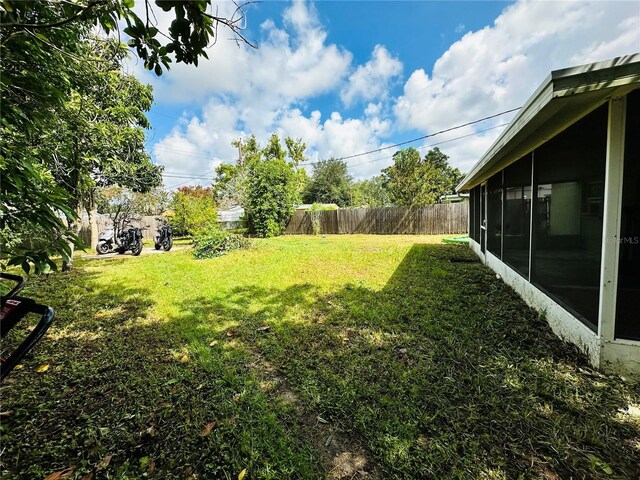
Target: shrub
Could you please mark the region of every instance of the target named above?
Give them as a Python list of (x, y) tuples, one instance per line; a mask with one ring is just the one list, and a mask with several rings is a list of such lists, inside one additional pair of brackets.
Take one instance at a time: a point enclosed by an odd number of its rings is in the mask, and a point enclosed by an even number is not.
[(251, 244), (250, 240), (237, 234), (232, 233), (219, 230), (215, 230), (206, 234), (198, 236), (194, 238), (194, 255), (197, 259), (212, 258), (221, 256), (233, 250), (250, 248)]
[(307, 213), (310, 216), (312, 228), (312, 235), (319, 235), (321, 232), (321, 214), (320, 212), (324, 211), (335, 210), (335, 207), (325, 206), (318, 203), (314, 203), (311, 207)]
[(245, 153), (249, 167), (246, 182), (246, 200), (245, 209), (248, 216), (248, 226), (251, 232), (260, 237), (273, 237), (283, 233), (289, 220), (295, 209), (295, 205), (300, 202), (300, 194), (307, 179), (306, 170), (296, 167), (303, 158), (305, 145), (301, 140), (285, 139), (287, 150), (282, 148), (278, 135), (273, 134), (267, 146), (260, 150), (254, 139), (251, 148), (247, 146)]
[(171, 223), (174, 228), (175, 235), (190, 235), (201, 236), (205, 235), (210, 231), (217, 228), (217, 208), (211, 187), (205, 188), (198, 186), (196, 187), (181, 187), (174, 195), (171, 204), (173, 212)]

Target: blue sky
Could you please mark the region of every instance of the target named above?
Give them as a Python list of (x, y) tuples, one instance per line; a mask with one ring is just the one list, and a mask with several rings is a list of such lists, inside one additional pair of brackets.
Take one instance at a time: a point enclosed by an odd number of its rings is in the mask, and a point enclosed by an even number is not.
[[(234, 161), (235, 153), (230, 140), (255, 134), (262, 142), (273, 132), (303, 138), (310, 161), (334, 156), (341, 157), (383, 147), (520, 106), (551, 70), (640, 51), (640, 2), (303, 2), (266, 2), (248, 7), (246, 36), (260, 45), (257, 51), (227, 40), (230, 35), (222, 29), (218, 42), (209, 50), (210, 59), (197, 67), (178, 65), (158, 79), (134, 63), (130, 69), (142, 80), (154, 85), (156, 100), (149, 117), (153, 126), (147, 145), (155, 160), (166, 167), (165, 187), (171, 188), (178, 184), (210, 184), (211, 171), (222, 161)], [(449, 155), (451, 163), (465, 171), (479, 158), (495, 139), (511, 116), (504, 116), (412, 144), (426, 151), (429, 145), (446, 140), (439, 148)], [(347, 160), (353, 178), (368, 178), (390, 164), (393, 149)], [(230, 2), (219, 3), (220, 12), (229, 11)], [(159, 28), (167, 20), (159, 17)]]

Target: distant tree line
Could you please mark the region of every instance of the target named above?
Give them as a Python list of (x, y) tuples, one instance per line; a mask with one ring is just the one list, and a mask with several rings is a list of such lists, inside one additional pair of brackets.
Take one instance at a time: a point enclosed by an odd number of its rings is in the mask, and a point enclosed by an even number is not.
[(211, 187), (181, 187), (169, 197), (167, 193), (159, 189), (146, 193), (115, 187), (99, 190), (98, 211), (123, 219), (121, 212), (133, 212), (139, 215), (165, 212), (177, 235), (206, 236), (219, 229), (217, 221), (217, 209), (239, 205), (245, 207), (247, 230), (256, 236), (267, 237), (281, 235), (297, 205), (303, 202), (313, 204), (312, 211), (322, 210), (321, 204), (336, 204), (340, 207), (376, 207), (394, 205), (417, 207), (441, 202), (443, 196), (453, 193), (462, 176), (459, 170), (450, 166), (446, 155), (436, 148), (429, 151), (423, 158), (414, 147), (398, 151), (393, 157), (393, 164), (382, 170), (381, 174), (370, 179), (354, 181), (348, 172), (348, 165), (341, 159), (332, 158), (314, 163), (310, 177), (301, 165), (309, 162), (304, 156), (306, 145), (299, 139), (285, 138), (283, 144), (277, 134), (273, 134), (265, 146), (261, 146), (254, 137), (233, 142), (239, 153), (235, 164), (222, 163), (218, 167)]
[[(384, 169), (381, 174), (369, 179), (354, 181), (349, 172), (347, 162), (338, 158), (331, 158), (314, 163), (311, 177), (304, 179), (305, 183), (302, 193), (302, 202), (307, 203), (334, 203), (340, 207), (378, 207), (388, 205), (419, 206), (430, 205), (440, 202), (443, 196), (454, 193), (456, 185), (461, 181), (463, 176), (459, 169), (449, 166), (449, 157), (436, 148), (430, 150), (423, 158), (415, 148), (409, 148), (395, 152), (392, 165)], [(221, 202), (242, 203), (242, 195), (233, 197), (229, 192), (238, 190), (229, 181), (229, 170), (235, 167), (224, 164), (219, 167), (218, 176), (214, 182), (215, 189)]]
[(424, 206), (440, 202), (443, 196), (454, 193), (456, 185), (462, 180), (463, 176), (459, 170), (450, 166), (448, 162), (449, 157), (437, 148), (428, 151), (423, 158), (414, 147), (395, 152), (392, 165), (382, 170), (381, 174), (370, 179), (355, 181), (348, 172), (348, 164), (340, 159), (332, 158), (314, 163), (311, 176), (303, 192), (303, 202), (308, 203), (334, 203), (341, 207), (376, 207), (388, 205), (415, 206)]
[(225, 209), (239, 204), (245, 208), (249, 230), (259, 236), (272, 236), (282, 234), (297, 203), (324, 204), (336, 204), (340, 207), (375, 207), (392, 205), (411, 206), (423, 206), (441, 202), (444, 195), (455, 193), (455, 186), (462, 180), (463, 174), (456, 168), (449, 166), (449, 157), (437, 148), (428, 151), (422, 158), (416, 148), (408, 148), (394, 153), (392, 165), (382, 170), (381, 174), (370, 179), (354, 181), (348, 171), (348, 165), (343, 159), (331, 158), (313, 163), (310, 177), (301, 164), (306, 163), (304, 153), (306, 146), (300, 139), (285, 138), (284, 148), (278, 136), (274, 133), (265, 147), (261, 147), (253, 136), (246, 141), (238, 140), (232, 144), (240, 151), (235, 164), (224, 163), (218, 166), (212, 185), (212, 194), (218, 206)]

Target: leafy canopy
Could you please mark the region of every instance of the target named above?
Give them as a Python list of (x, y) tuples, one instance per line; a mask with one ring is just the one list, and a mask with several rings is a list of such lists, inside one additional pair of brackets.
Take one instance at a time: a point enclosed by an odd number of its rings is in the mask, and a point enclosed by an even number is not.
[[(75, 55), (70, 59), (63, 55), (58, 60), (69, 81), (68, 90), (58, 97), (32, 102), (34, 93), (45, 94), (51, 86), (46, 78), (34, 77), (39, 81), (31, 85), (31, 91), (17, 89), (12, 83), (2, 84), (2, 90), (12, 100), (0, 126), (4, 140), (1, 145), (3, 182), (1, 187), (3, 196), (2, 211), (2, 259), (12, 264), (21, 264), (25, 270), (31, 261), (38, 271), (45, 271), (56, 266), (49, 258), (57, 254), (63, 256), (63, 265), (70, 265), (75, 245), (80, 245), (77, 235), (80, 227), (75, 220), (84, 208), (89, 209), (95, 202), (96, 188), (120, 184), (136, 191), (147, 191), (161, 184), (160, 168), (152, 164), (144, 146), (145, 130), (149, 125), (145, 115), (153, 100), (151, 88), (121, 71), (120, 64), (127, 51), (115, 40), (87, 36), (74, 47)], [(6, 54), (2, 68), (20, 83), (25, 81), (25, 75), (16, 72), (23, 59), (24, 52), (2, 48)]]
[(352, 201), (351, 206), (356, 207), (367, 207), (371, 208), (376, 207), (384, 207), (391, 203), (389, 194), (385, 185), (384, 178), (380, 175), (356, 182), (352, 185)]
[[(217, 26), (222, 25), (231, 29), (237, 41), (246, 41), (241, 33), (245, 26), (242, 5), (229, 18), (212, 14), (210, 0), (152, 1), (144, 0), (144, 16), (135, 13), (133, 0), (46, 0), (34, 2), (3, 0), (0, 6), (0, 90), (2, 101), (2, 117), (0, 125), (0, 167), (2, 200), (0, 214), (1, 263), (19, 264), (28, 272), (30, 262), (41, 272), (56, 267), (50, 256), (61, 254), (64, 260), (70, 258), (79, 237), (65, 223), (74, 223), (79, 208), (93, 187), (112, 183), (125, 184), (139, 190), (149, 189), (158, 183), (158, 173), (144, 157), (142, 128), (146, 128), (143, 103), (151, 104), (151, 90), (145, 92), (132, 82), (124, 84), (118, 76), (123, 54), (106, 55), (115, 42), (88, 41), (96, 31), (108, 34), (123, 33), (129, 37), (129, 44), (144, 62), (145, 67), (160, 75), (172, 61), (197, 64), (200, 57), (206, 57), (205, 48), (218, 38)], [(168, 32), (159, 32), (155, 22), (158, 7), (174, 17)], [(125, 102), (112, 109), (108, 95), (118, 94)], [(35, 245), (24, 240), (37, 232), (38, 237), (48, 239)], [(135, 122), (120, 122), (127, 128), (112, 130), (120, 121), (133, 115)], [(136, 91), (128, 108), (125, 96), (132, 90)], [(100, 113), (89, 123), (91, 111)], [(97, 69), (105, 73), (93, 76), (91, 72)], [(122, 160), (126, 149), (126, 162), (111, 160)]]
[[(48, 37), (53, 32), (80, 25), (93, 29), (98, 28), (108, 35), (119, 30), (121, 24), (125, 25), (121, 32), (129, 37), (128, 44), (144, 62), (144, 67), (160, 75), (174, 61), (197, 65), (200, 57), (208, 58), (206, 48), (218, 39), (217, 28), (222, 25), (231, 31), (235, 40), (253, 46), (242, 33), (246, 26), (243, 5), (238, 5), (229, 17), (214, 14), (211, 0), (143, 0), (144, 14), (143, 18), (135, 12), (135, 0), (84, 0), (64, 1), (46, 0), (35, 2), (20, 0), (4, 0), (0, 9), (2, 40), (23, 36), (37, 38), (42, 47), (52, 47)], [(173, 20), (165, 33), (157, 28), (158, 8), (172, 15)]]
[(349, 205), (351, 198), (351, 187), (352, 179), (347, 170), (347, 165), (343, 160), (335, 158), (331, 158), (326, 160), (322, 160), (314, 164), (311, 179), (304, 193), (304, 199), (305, 203), (334, 203), (342, 207)]
[(411, 147), (395, 153), (393, 157), (394, 164), (382, 170), (382, 176), (392, 202), (404, 206), (420, 206), (429, 205), (440, 202), (443, 195), (455, 193), (455, 187), (461, 180), (463, 176), (458, 169), (448, 165), (448, 157), (437, 148), (430, 150), (423, 159), (415, 148)]
[(261, 149), (253, 137), (247, 142), (245, 157), (247, 161), (247, 189), (245, 209), (249, 215), (249, 228), (257, 235), (263, 237), (270, 237), (282, 234), (289, 219), (295, 210), (296, 205), (300, 203), (301, 193), (308, 180), (305, 170), (297, 167), (304, 158), (303, 153), (306, 146), (300, 139), (294, 140), (290, 138), (285, 139), (284, 149), (277, 134), (273, 134), (265, 147)]
[(218, 229), (217, 220), (217, 208), (211, 187), (204, 188), (200, 186), (192, 187), (186, 186), (180, 188), (175, 192), (170, 206), (172, 211), (171, 223), (174, 228), (174, 232), (179, 235), (192, 235), (196, 236), (205, 234), (210, 231)]

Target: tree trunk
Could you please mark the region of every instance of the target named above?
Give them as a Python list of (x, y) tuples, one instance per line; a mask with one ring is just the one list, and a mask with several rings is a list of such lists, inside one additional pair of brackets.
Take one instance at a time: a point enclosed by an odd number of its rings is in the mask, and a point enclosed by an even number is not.
[[(77, 236), (79, 236), (82, 224), (82, 209), (77, 205), (75, 209), (77, 218), (73, 219), (68, 222), (69, 229)], [(75, 245), (72, 241), (67, 241), (70, 249), (70, 254), (68, 260), (63, 260), (62, 265), (62, 271), (68, 271), (72, 270), (74, 261)]]
[(89, 204), (87, 210), (88, 215), (89, 219), (90, 231), (90, 245), (92, 252), (96, 248), (98, 241), (99, 234), (97, 222), (97, 203), (95, 200), (95, 191), (90, 192)]

